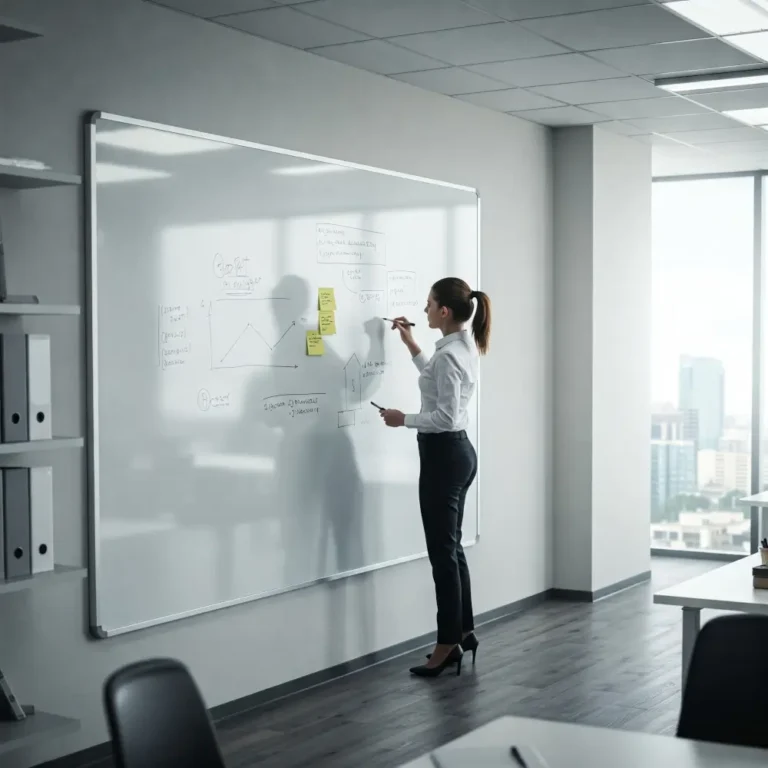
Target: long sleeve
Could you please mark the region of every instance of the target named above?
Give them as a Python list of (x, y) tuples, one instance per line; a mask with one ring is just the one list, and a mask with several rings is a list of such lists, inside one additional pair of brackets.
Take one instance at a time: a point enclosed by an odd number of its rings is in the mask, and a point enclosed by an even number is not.
[(459, 420), (461, 397), (461, 386), (464, 372), (453, 356), (448, 354), (441, 354), (434, 362), (434, 370), (437, 387), (437, 402), (434, 410), (417, 414), (409, 414), (405, 416), (405, 427), (419, 429), (428, 429), (434, 431), (454, 431)]
[(428, 358), (426, 356), (423, 352), (419, 352), (416, 356), (412, 357), (412, 361), (420, 373), (423, 371), (428, 362)]

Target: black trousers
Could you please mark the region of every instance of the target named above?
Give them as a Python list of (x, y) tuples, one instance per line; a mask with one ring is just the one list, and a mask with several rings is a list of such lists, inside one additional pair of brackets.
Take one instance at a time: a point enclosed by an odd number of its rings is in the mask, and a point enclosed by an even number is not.
[(427, 548), (434, 578), (437, 606), (437, 642), (441, 644), (459, 644), (463, 633), (474, 630), (470, 575), (461, 541), (463, 517), (466, 495), (477, 473), (477, 454), (464, 431), (456, 432), (418, 435), (420, 462), (419, 497)]

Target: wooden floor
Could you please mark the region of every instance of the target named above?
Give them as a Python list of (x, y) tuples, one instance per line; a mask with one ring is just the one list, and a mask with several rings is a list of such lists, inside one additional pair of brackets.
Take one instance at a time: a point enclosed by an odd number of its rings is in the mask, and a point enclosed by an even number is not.
[(469, 663), (458, 678), (446, 672), (436, 680), (412, 679), (406, 667), (423, 659), (422, 653), (401, 658), (220, 723), (219, 732), (228, 767), (394, 768), (502, 715), (518, 715), (663, 734), (673, 734), (680, 703), (681, 610), (652, 604), (652, 592), (717, 567), (720, 563), (654, 558), (652, 584), (640, 586), (593, 604), (548, 602), (513, 619), (491, 625), (478, 632), (481, 642), (475, 669)]

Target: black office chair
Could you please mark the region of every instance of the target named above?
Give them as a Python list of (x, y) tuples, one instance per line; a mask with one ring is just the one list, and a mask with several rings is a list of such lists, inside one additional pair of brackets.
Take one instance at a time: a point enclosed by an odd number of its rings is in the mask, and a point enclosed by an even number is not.
[(765, 692), (768, 681), (768, 616), (741, 614), (715, 618), (704, 625), (699, 634), (694, 647), (686, 682), (677, 732), (679, 737), (704, 741), (763, 748), (768, 748), (768, 697)]
[(198, 768), (225, 768), (210, 717), (195, 682), (186, 667), (178, 661), (167, 659), (154, 659), (129, 665), (113, 673), (107, 680), (104, 687), (104, 702), (117, 768), (168, 768), (172, 766), (194, 766)]

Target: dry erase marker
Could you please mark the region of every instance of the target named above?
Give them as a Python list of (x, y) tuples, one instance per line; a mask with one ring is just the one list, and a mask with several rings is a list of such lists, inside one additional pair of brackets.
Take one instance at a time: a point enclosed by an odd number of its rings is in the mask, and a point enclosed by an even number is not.
[(371, 405), (372, 405), (380, 411), (386, 410), (372, 401), (371, 400)]
[(411, 322), (407, 322), (399, 321), (393, 319), (387, 318), (383, 318), (385, 321), (394, 323), (398, 323), (405, 326), (415, 327), (415, 323)]

